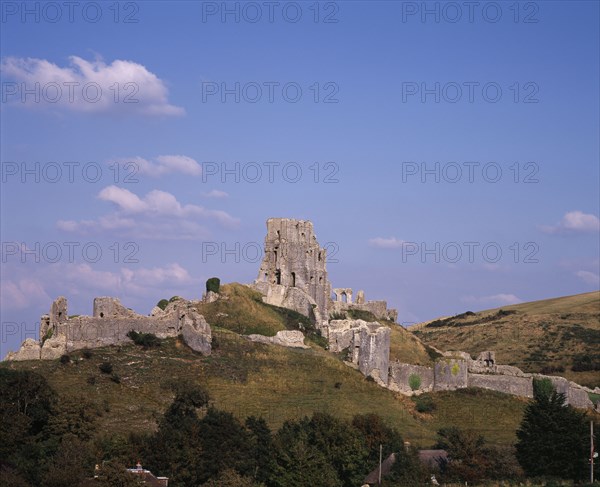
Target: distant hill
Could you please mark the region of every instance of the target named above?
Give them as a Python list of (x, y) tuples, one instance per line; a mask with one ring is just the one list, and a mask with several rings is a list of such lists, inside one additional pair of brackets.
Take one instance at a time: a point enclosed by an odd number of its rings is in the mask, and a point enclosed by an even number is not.
[(469, 312), (412, 326), (407, 329), (424, 343), (444, 351), (453, 350), (467, 351), (473, 355), (485, 350), (495, 350), (497, 363), (515, 365), (527, 372), (544, 372), (562, 376), (588, 387), (600, 386), (600, 291), (513, 305), (473, 313)]

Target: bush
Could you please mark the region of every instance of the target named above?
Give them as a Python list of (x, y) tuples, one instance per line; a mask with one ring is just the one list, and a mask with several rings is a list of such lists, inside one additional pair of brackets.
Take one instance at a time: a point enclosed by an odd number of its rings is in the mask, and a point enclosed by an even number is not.
[(83, 357), (86, 359), (91, 359), (93, 355), (92, 351), (89, 349), (84, 349), (82, 352)]
[(94, 376), (89, 376), (87, 379), (87, 383), (90, 385), (95, 385), (96, 383), (96, 377)]
[(99, 369), (102, 373), (107, 374), (112, 374), (113, 370), (113, 365), (109, 362), (104, 362), (99, 365)]
[(575, 372), (592, 371), (596, 371), (600, 370), (600, 356), (579, 355), (574, 357), (572, 366), (571, 370)]
[(178, 300), (183, 299), (179, 296), (175, 295), (170, 298), (168, 302), (171, 303)]
[(110, 379), (117, 384), (120, 384), (121, 380), (119, 375), (113, 373)]
[(209, 278), (206, 282), (206, 289), (207, 293), (211, 291), (215, 293), (219, 293), (220, 287), (220, 279), (216, 277), (211, 277), (213, 278)]
[(422, 382), (421, 377), (417, 374), (414, 374), (414, 373), (409, 376), (408, 383), (412, 391), (414, 391), (420, 388)]
[(155, 335), (151, 333), (139, 333), (133, 330), (132, 330), (126, 335), (137, 345), (142, 346), (146, 349), (148, 348), (160, 346), (160, 339)]
[(415, 403), (415, 408), (418, 412), (422, 413), (426, 413), (431, 412), (436, 409), (436, 407), (432, 397), (426, 394), (424, 394), (419, 396), (415, 396), (412, 398)]
[(169, 303), (169, 301), (165, 299), (161, 299), (157, 304), (156, 306), (163, 310), (164, 310)]
[(60, 363), (63, 364), (69, 364), (71, 360), (69, 355), (65, 354), (60, 357)]

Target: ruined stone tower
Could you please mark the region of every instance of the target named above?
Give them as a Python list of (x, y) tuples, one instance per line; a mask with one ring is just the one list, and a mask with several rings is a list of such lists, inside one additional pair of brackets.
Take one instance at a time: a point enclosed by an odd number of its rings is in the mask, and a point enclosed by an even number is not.
[(331, 285), (327, 277), (326, 262), (326, 250), (319, 245), (313, 230), (312, 222), (308, 221), (282, 218), (269, 218), (267, 222), (267, 234), (265, 238), (264, 256), (255, 285), (262, 290), (265, 294), (276, 295), (279, 287), (283, 289), (297, 289), (302, 291), (312, 299), (318, 308), (318, 315), (327, 318), (331, 291)]

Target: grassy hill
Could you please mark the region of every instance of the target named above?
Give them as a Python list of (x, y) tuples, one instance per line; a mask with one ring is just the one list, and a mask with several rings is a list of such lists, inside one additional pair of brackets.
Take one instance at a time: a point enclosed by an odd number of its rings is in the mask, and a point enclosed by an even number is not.
[[(320, 410), (344, 418), (371, 412), (377, 413), (401, 431), (405, 439), (416, 445), (429, 446), (434, 442), (436, 431), (443, 426), (453, 425), (480, 431), (491, 443), (512, 444), (526, 401), (514, 397), (484, 390), (468, 390), (430, 394), (436, 409), (427, 413), (418, 413), (413, 400), (380, 387), (356, 370), (344, 364), (341, 356), (326, 351), (321, 337), (316, 336), (309, 322), (299, 314), (262, 303), (259, 294), (246, 286), (231, 284), (222, 287), (223, 299), (213, 303), (197, 305), (213, 328), (213, 354), (207, 358), (195, 353), (178, 339), (164, 339), (159, 347), (145, 349), (134, 344), (70, 353), (71, 363), (54, 361), (2, 362), (0, 367), (33, 370), (46, 377), (64, 402), (88, 402), (97, 413), (98, 434), (154, 430), (158, 419), (173, 399), (176, 385), (182, 382), (206, 386), (216, 407), (232, 412), (241, 419), (251, 415), (263, 416), (272, 428), (278, 428), (285, 420), (298, 418)], [(435, 353), (412, 334), (397, 325), (389, 323), (392, 328), (392, 357), (411, 363), (430, 363)], [(299, 328), (307, 332), (309, 349), (295, 349), (250, 342), (241, 334), (258, 333), (273, 335), (279, 330)], [(109, 361), (114, 369), (108, 374), (100, 372), (99, 365)]]
[(442, 350), (463, 350), (475, 355), (484, 350), (495, 350), (498, 363), (514, 365), (527, 372), (545, 372), (565, 377), (578, 383), (592, 387), (600, 385), (600, 291), (589, 293), (525, 303), (487, 310), (475, 313), (469, 312), (412, 326), (408, 329), (423, 342)]

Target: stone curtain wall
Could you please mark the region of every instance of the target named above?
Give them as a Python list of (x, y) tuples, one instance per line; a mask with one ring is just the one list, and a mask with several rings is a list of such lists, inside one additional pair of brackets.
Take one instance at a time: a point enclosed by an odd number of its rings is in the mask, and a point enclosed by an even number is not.
[(93, 316), (79, 316), (68, 319), (66, 298), (60, 297), (52, 303), (49, 315), (42, 316), (40, 330), (40, 340), (27, 339), (18, 351), (9, 353), (5, 360), (56, 359), (69, 352), (89, 348), (95, 348), (131, 342), (127, 335), (132, 330), (141, 333), (151, 333), (160, 338), (174, 337), (181, 334), (185, 342), (193, 349), (206, 355), (210, 354), (212, 338), (210, 326), (193, 306), (193, 302), (181, 299), (169, 304), (164, 311), (155, 306), (150, 316), (140, 315), (124, 307), (117, 298), (100, 297), (94, 299)]

